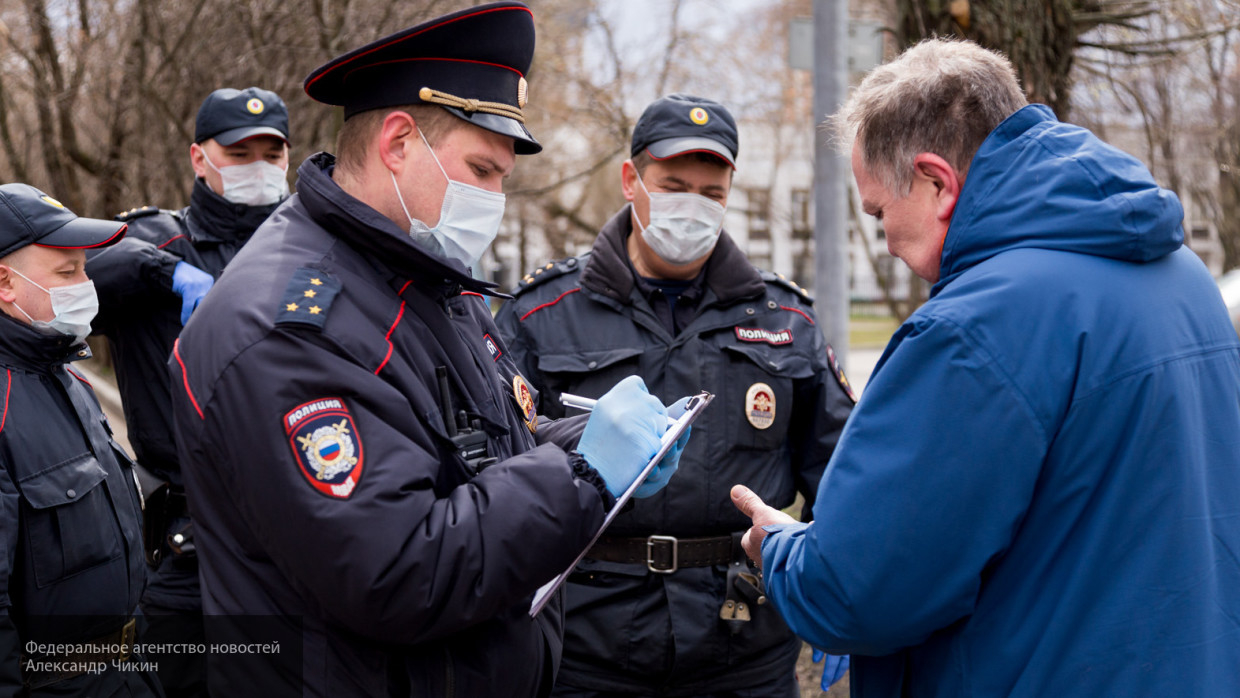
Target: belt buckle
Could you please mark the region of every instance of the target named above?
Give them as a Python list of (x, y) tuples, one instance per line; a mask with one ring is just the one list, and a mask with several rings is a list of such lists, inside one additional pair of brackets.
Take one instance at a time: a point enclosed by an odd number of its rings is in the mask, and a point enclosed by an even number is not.
[(131, 618), (122, 628), (120, 634), (120, 642), (119, 661), (128, 661), (131, 656), (133, 645), (136, 639), (136, 618)]
[[(675, 536), (661, 535), (652, 535), (647, 537), (646, 542), (647, 549), (646, 562), (648, 569), (653, 572), (659, 574), (672, 574), (678, 570), (678, 540)], [(656, 567), (654, 560), (654, 550), (656, 543), (670, 543), (671, 547), (671, 566), (667, 568)]]

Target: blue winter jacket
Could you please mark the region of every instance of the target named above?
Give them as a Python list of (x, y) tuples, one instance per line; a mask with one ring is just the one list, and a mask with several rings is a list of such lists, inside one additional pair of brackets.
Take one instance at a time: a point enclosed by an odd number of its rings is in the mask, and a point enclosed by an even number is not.
[(853, 654), (853, 696), (1240, 696), (1240, 346), (1213, 280), (1197, 257), (1182, 245), (1181, 206), (1171, 192), (1158, 188), (1143, 165), (1082, 129), (1058, 122), (1048, 108), (1035, 104), (1019, 111), (992, 132), (973, 161), (941, 253), (941, 276), (928, 302), (895, 332), (843, 434), (819, 489), (812, 524), (780, 526), (762, 545), (768, 593), (796, 633), (829, 652)]

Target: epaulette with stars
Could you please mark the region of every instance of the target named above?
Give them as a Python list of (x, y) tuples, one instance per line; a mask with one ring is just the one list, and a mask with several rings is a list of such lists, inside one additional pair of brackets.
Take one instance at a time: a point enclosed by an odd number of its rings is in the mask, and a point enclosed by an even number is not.
[(131, 221), (135, 219), (159, 213), (162, 211), (158, 206), (144, 206), (142, 207), (134, 208), (118, 213), (114, 218), (115, 220), (125, 222)]
[(763, 270), (759, 270), (762, 278), (764, 282), (773, 284), (789, 290), (795, 293), (799, 296), (807, 303), (812, 305), (814, 301), (807, 290), (797, 284), (793, 281), (782, 274), (778, 274)]
[(575, 257), (549, 263), (532, 271), (521, 279), (516, 289), (512, 292), (512, 296), (518, 296), (524, 292), (545, 282), (576, 270), (585, 264), (585, 255), (579, 257)]
[(275, 321), (276, 325), (299, 324), (322, 329), (326, 322), (328, 312), (335, 298), (342, 287), (339, 281), (320, 270), (303, 266), (295, 271), (280, 302)]

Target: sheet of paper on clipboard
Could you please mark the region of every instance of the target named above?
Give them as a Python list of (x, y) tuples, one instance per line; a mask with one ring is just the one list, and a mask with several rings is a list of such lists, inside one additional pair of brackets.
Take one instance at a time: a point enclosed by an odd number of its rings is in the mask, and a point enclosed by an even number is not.
[(670, 425), (661, 438), (661, 447), (648, 462), (635, 480), (617, 499), (615, 505), (605, 518), (599, 529), (566, 570), (535, 592), (529, 613), (531, 617), (536, 616), (546, 604), (553, 594), (564, 582), (605, 530), (609, 526), (653, 469), (672, 447), (676, 441), (714, 398), (713, 394), (704, 391), (690, 398), (683, 415)]

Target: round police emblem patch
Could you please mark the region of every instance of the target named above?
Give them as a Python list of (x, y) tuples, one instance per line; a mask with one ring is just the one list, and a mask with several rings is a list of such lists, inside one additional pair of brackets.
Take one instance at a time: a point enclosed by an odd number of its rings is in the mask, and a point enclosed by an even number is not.
[(246, 107), (249, 112), (256, 115), (262, 113), (265, 107), (263, 102), (257, 98), (252, 98), (246, 102)]
[(745, 406), (746, 417), (751, 425), (760, 430), (768, 429), (774, 422), (776, 406), (775, 394), (771, 387), (764, 383), (758, 382), (750, 386), (746, 393)]
[(689, 115), (691, 120), (694, 123), (700, 125), (705, 125), (709, 120), (709, 115), (707, 111), (700, 107), (696, 107), (691, 110)]
[(347, 499), (356, 487), (361, 476), (363, 461), (362, 444), (351, 415), (341, 398), (324, 398), (299, 405), (284, 416), (284, 423), (295, 458), (303, 475), (312, 487), (323, 494), (340, 499)]
[(513, 393), (520, 408), (522, 413), (522, 417), (528, 429), (533, 433), (537, 430), (537, 416), (534, 401), (530, 390), (522, 376), (516, 375), (513, 379)]

